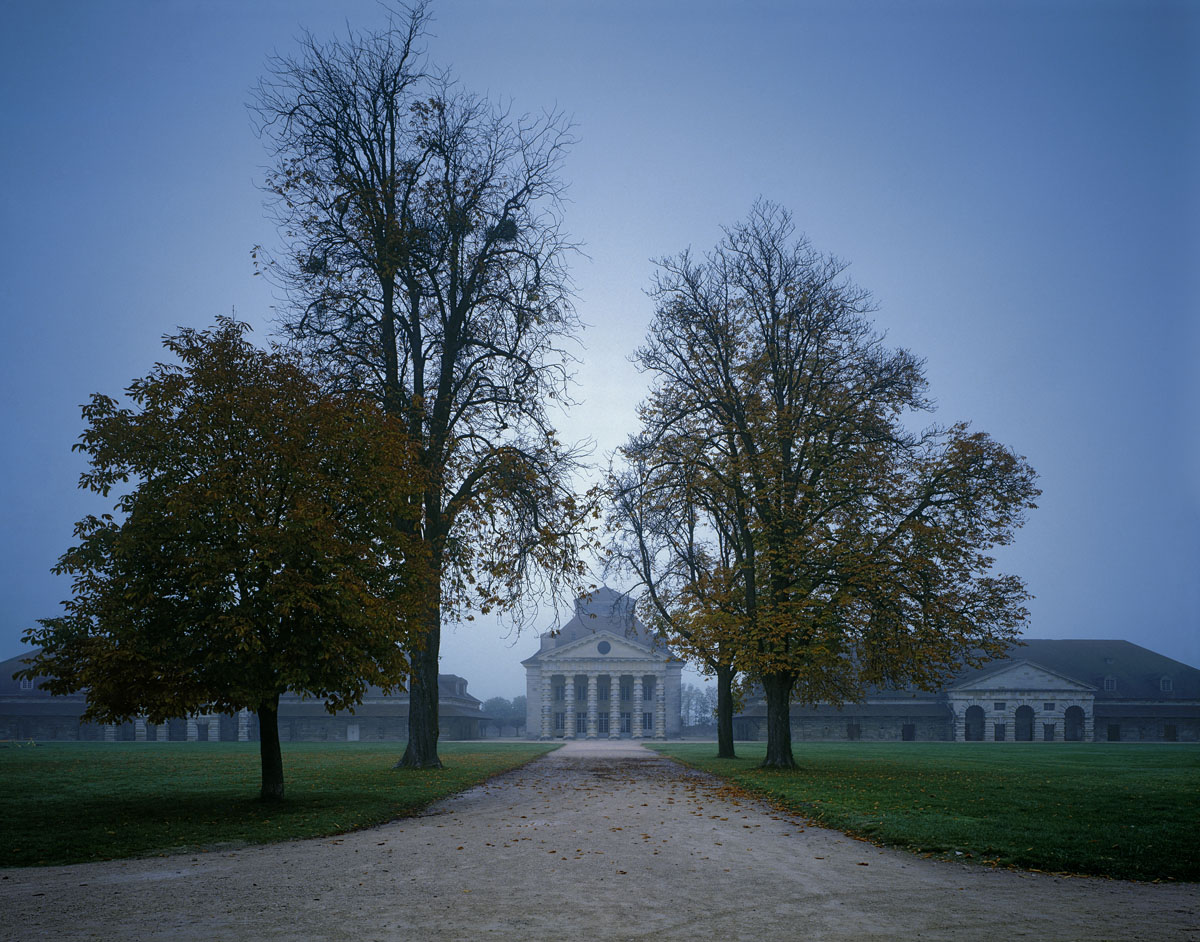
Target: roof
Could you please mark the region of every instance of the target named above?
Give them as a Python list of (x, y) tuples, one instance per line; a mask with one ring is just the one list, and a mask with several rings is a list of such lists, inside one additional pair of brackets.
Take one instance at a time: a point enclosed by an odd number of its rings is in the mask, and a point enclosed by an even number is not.
[(662, 638), (648, 628), (636, 617), (633, 600), (630, 595), (602, 586), (576, 600), (573, 617), (557, 631), (548, 631), (541, 634), (541, 645), (538, 652), (522, 661), (523, 665), (535, 663), (542, 654), (603, 632), (607, 632), (667, 653), (666, 645)]
[[(1014, 661), (1024, 660), (1095, 688), (1095, 702), (1118, 700), (1200, 700), (1200, 670), (1128, 641), (1026, 639), (1023, 643), (1011, 646), (1007, 660), (990, 661), (981, 668), (964, 670), (949, 686), (959, 686), (977, 681)], [(1160, 682), (1165, 678), (1171, 679), (1171, 691), (1162, 691)], [(1106, 689), (1105, 679), (1112, 680), (1114, 689)]]

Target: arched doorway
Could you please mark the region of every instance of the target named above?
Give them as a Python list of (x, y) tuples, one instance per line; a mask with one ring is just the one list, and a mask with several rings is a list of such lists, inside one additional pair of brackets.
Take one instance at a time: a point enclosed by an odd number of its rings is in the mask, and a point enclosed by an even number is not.
[(1022, 705), (1015, 711), (1015, 739), (1019, 742), (1031, 742), (1033, 738), (1034, 710), (1026, 705)]
[(1069, 741), (1082, 741), (1084, 729), (1084, 710), (1078, 706), (1071, 706), (1065, 712), (1065, 718), (1064, 740)]
[(983, 741), (984, 735), (984, 710), (978, 705), (967, 708), (965, 716), (965, 741)]

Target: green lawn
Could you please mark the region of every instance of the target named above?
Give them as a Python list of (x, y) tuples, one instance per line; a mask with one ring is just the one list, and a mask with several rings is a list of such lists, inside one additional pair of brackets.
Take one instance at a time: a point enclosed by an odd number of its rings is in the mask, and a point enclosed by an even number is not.
[(794, 752), (800, 768), (793, 773), (756, 769), (765, 752), (763, 744), (738, 743), (736, 760), (716, 760), (714, 744), (655, 745), (656, 749), (820, 823), (878, 843), (898, 846), (920, 853), (1030, 869), (1141, 880), (1200, 880), (1200, 746), (1167, 744), (1119, 744), (795, 743)]
[(218, 847), (327, 835), (378, 824), (413, 812), (550, 750), (553, 746), (521, 743), (441, 743), (438, 748), (446, 769), (422, 772), (392, 769), (405, 748), (402, 743), (364, 744), (284, 743), (283, 752), (287, 799), (275, 805), (257, 801), (260, 776), (258, 743), (56, 743), (35, 745), (0, 744), (0, 866), (61, 864), (187, 850), (201, 852)]

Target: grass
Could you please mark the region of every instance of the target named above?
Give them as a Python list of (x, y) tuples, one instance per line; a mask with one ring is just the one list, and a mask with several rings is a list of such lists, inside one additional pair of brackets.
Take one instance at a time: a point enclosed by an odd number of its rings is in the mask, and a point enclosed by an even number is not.
[(63, 864), (184, 851), (206, 852), (217, 848), (335, 834), (382, 823), (418, 811), (436, 800), (465, 789), (548, 751), (553, 746), (517, 743), (441, 743), (438, 748), (446, 769), (420, 772), (391, 768), (404, 750), (403, 743), (357, 744), (292, 743), (283, 745), (287, 800), (269, 804), (257, 801), (260, 769), (258, 743), (53, 743), (34, 746), (11, 743), (0, 747), (0, 866)]
[(1200, 881), (1200, 747), (1168, 744), (1103, 744), (799, 743), (793, 748), (800, 768), (793, 772), (758, 770), (766, 748), (761, 744), (739, 743), (737, 760), (716, 760), (714, 744), (655, 745), (656, 749), (813, 821), (880, 844), (896, 846), (923, 854), (1025, 869), (1149, 881)]

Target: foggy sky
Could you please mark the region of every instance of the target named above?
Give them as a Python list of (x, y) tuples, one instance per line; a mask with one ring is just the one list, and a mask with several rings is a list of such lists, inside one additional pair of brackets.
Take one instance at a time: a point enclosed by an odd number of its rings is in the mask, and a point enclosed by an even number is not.
[[(1200, 666), (1200, 291), (1198, 287), (1200, 12), (1188, 3), (1036, 2), (538, 2), (436, 2), (429, 51), (470, 89), (512, 102), (516, 112), (558, 108), (573, 116), (579, 140), (566, 163), (568, 231), (584, 245), (573, 267), (582, 334), (576, 408), (562, 424), (565, 439), (593, 439), (597, 464), (633, 430), (645, 382), (628, 361), (653, 313), (646, 291), (656, 256), (710, 248), (760, 195), (786, 205), (817, 248), (848, 260), (854, 281), (874, 294), (889, 341), (924, 357), (940, 424), (965, 419), (1026, 456), (1041, 475), (1041, 506), (999, 559), (1031, 585), (1031, 637), (1127, 639)], [(250, 249), (274, 240), (258, 188), (267, 158), (244, 106), (269, 54), (290, 52), (302, 24), (321, 36), (382, 22), (376, 2), (199, 2), (10, 0), (0, 6), (1, 180), (0, 435), (5, 502), (0, 515), (0, 658), (19, 653), (21, 629), (57, 611), (70, 586), (49, 573), (79, 516), (110, 507), (75, 487), (83, 463), (69, 450), (82, 428), (78, 407), (95, 391), (115, 394), (162, 356), (161, 335), (233, 311), (269, 339), (278, 301), (252, 270)], [(520, 660), (536, 650), (536, 628), (513, 640), (489, 618), (445, 631), (442, 670), (464, 675), (479, 698), (524, 692)]]

